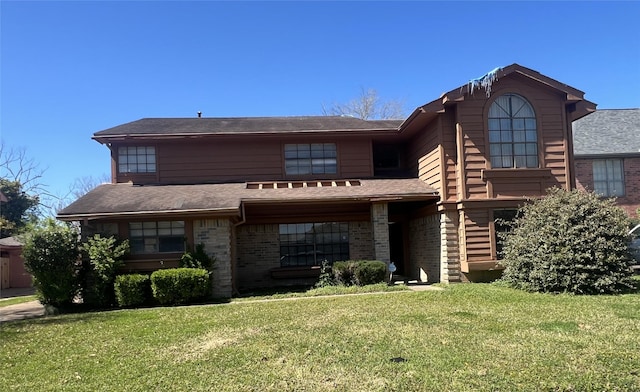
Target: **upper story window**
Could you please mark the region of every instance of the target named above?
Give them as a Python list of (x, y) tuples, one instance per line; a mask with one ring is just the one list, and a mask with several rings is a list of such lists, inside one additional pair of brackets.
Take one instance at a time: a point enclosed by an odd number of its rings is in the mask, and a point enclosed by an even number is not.
[(156, 173), (156, 156), (155, 147), (143, 146), (135, 146), (131, 147), (118, 147), (118, 173)]
[(625, 189), (623, 169), (623, 159), (600, 159), (593, 161), (593, 169), (594, 191), (603, 196), (610, 197), (625, 196)]
[(184, 221), (152, 221), (148, 222), (129, 222), (129, 238), (132, 253), (137, 254), (171, 252), (184, 252), (185, 248), (185, 225)]
[(313, 144), (285, 144), (284, 148), (285, 156), (285, 171), (287, 175), (329, 174), (337, 174), (337, 152), (335, 143), (315, 143)]
[(539, 164), (538, 159), (538, 150), (536, 118), (532, 107), (526, 99), (516, 94), (506, 94), (497, 98), (492, 104), (489, 110), (488, 121), (491, 167), (496, 168), (537, 168)]

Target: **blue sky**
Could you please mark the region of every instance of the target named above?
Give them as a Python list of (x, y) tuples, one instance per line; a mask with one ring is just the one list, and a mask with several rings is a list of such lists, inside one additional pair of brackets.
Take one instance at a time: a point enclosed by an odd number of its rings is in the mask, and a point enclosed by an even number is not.
[(599, 108), (640, 108), (640, 2), (547, 1), (537, 2), (417, 2), (265, 2), (45, 1), (0, 1), (1, 42), (0, 136), (7, 147), (23, 148), (47, 170), (42, 181), (54, 195), (64, 195), (76, 178), (106, 174), (110, 171), (109, 150), (90, 138), (94, 132), (145, 117), (193, 117), (199, 110), (207, 117), (306, 115), (321, 115), (323, 103), (344, 102), (356, 97), (362, 88), (375, 88), (383, 99), (404, 101), (408, 111), (499, 66), (518, 63), (586, 92), (586, 98), (597, 103)]

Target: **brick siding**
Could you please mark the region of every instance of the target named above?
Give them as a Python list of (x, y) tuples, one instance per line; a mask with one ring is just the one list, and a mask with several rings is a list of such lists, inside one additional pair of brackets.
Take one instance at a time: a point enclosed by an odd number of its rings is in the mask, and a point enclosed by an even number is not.
[(373, 235), (373, 240), (375, 256), (375, 259), (389, 264), (390, 260), (389, 230), (388, 225), (389, 225), (388, 216), (388, 203), (373, 203), (371, 206), (371, 216)]
[(371, 222), (349, 222), (349, 255), (351, 260), (371, 260), (375, 259), (373, 244), (373, 239), (372, 226)]
[[(630, 217), (639, 217), (637, 211), (640, 206), (640, 157), (625, 157), (623, 160), (625, 188), (625, 195), (616, 199), (616, 203), (625, 210)], [(576, 188), (582, 190), (593, 190), (593, 163), (594, 159), (588, 158), (576, 158), (575, 164)]]
[(440, 258), (440, 228), (439, 215), (427, 216), (409, 221), (409, 271), (405, 274), (409, 277), (416, 278), (423, 282), (435, 283), (441, 281)]
[(231, 244), (233, 227), (230, 221), (226, 219), (210, 219), (206, 220), (195, 220), (193, 226), (195, 244), (203, 243), (205, 247), (205, 251), (216, 260), (213, 266), (213, 296), (218, 297), (227, 298), (232, 296), (232, 273), (231, 265), (232, 259)]

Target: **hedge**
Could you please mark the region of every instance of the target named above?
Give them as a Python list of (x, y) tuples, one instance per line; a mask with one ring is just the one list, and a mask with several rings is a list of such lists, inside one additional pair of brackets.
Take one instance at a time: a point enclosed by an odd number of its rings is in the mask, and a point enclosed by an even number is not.
[(120, 307), (133, 307), (143, 305), (146, 303), (150, 302), (151, 292), (150, 279), (148, 275), (136, 274), (132, 274), (128, 275), (120, 275), (116, 277), (114, 289), (117, 302)]
[(357, 260), (355, 261), (344, 261), (334, 262), (332, 269), (335, 280), (340, 284), (347, 285), (355, 285), (362, 286), (384, 282), (387, 274), (387, 267), (385, 263), (381, 261), (361, 260)]
[(205, 298), (211, 293), (210, 275), (208, 271), (204, 269), (184, 268), (169, 269), (157, 270), (151, 274), (151, 285), (154, 299), (161, 305), (180, 304), (184, 304), (194, 302)]

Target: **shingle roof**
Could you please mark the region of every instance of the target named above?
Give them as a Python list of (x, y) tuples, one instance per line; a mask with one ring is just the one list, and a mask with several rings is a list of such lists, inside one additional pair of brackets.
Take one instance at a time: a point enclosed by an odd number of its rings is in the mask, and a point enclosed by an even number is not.
[(393, 179), (359, 180), (360, 186), (339, 186), (263, 189), (250, 189), (246, 183), (179, 185), (160, 185), (138, 186), (128, 183), (100, 185), (58, 213), (58, 219), (70, 220), (111, 216), (146, 215), (171, 213), (180, 214), (203, 214), (238, 215), (242, 203), (263, 202), (288, 202), (365, 201), (376, 199), (389, 198), (409, 200), (428, 200), (437, 198), (437, 191), (429, 187), (422, 180), (415, 179)]
[(118, 136), (167, 135), (234, 134), (304, 132), (371, 130), (396, 130), (403, 120), (377, 120), (369, 121), (351, 117), (333, 116), (294, 116), (290, 117), (248, 117), (226, 118), (145, 118), (94, 133), (94, 139), (99, 139)]
[(19, 247), (23, 246), (23, 243), (19, 241), (17, 237), (8, 237), (0, 239), (0, 246), (3, 247)]
[(607, 109), (599, 110), (585, 117), (573, 122), (574, 152), (576, 156), (592, 155), (635, 154), (640, 154), (640, 109)]

